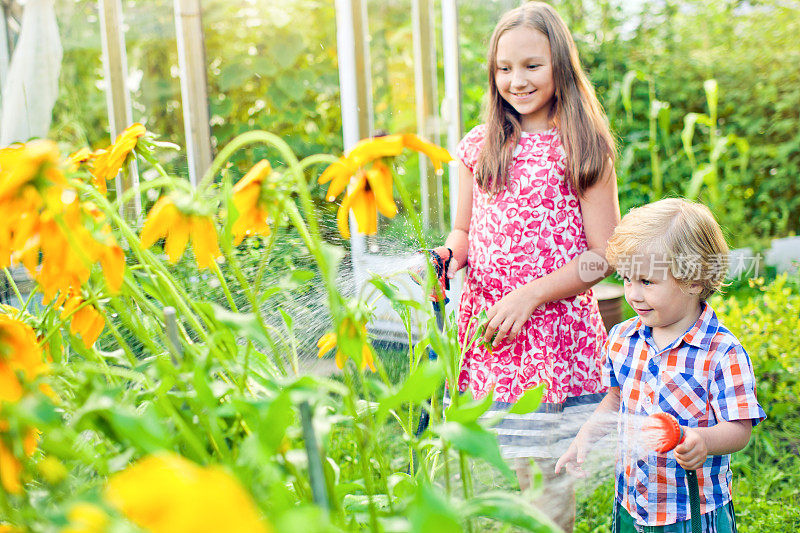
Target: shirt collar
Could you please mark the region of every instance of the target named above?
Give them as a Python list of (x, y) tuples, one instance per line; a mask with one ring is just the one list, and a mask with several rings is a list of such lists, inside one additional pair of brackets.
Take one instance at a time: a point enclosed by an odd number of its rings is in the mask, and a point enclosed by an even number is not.
[[(703, 302), (701, 313), (695, 323), (673, 345), (677, 346), (682, 340), (690, 345), (706, 350), (710, 348), (711, 342), (719, 327), (719, 323), (715, 313), (711, 307), (707, 302)], [(637, 334), (643, 337), (650, 335), (650, 328), (642, 323), (641, 318), (637, 317), (620, 332), (621, 336), (630, 337)]]

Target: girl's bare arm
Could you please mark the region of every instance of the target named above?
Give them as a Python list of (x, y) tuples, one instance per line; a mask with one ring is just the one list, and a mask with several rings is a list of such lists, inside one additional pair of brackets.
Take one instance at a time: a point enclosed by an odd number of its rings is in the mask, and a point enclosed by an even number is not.
[(448, 236), (444, 246), (434, 250), (442, 257), (447, 258), (449, 252), (445, 248), (449, 248), (454, 252), (448, 271), (448, 277), (453, 278), (457, 271), (467, 265), (468, 245), (468, 235), (472, 209), (473, 175), (463, 162), (459, 161), (459, 183), (456, 215), (453, 229)]
[(587, 240), (588, 250), (554, 272), (525, 284), (511, 292), (488, 310), (489, 322), (484, 336), (486, 341), (492, 341), (494, 346), (498, 346), (504, 339), (512, 340), (516, 336), (535, 309), (548, 302), (571, 297), (583, 292), (612, 272), (605, 260), (605, 252), (608, 241), (620, 219), (616, 177), (612, 166), (607, 175), (586, 191), (580, 201), (584, 230)]

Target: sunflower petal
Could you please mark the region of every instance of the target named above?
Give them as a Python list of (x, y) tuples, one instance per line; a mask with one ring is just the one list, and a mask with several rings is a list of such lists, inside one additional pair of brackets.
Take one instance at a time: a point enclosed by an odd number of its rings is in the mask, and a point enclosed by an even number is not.
[(375, 204), (374, 194), (370, 191), (362, 191), (357, 191), (352, 194), (352, 208), (357, 224), (359, 232), (370, 235), (376, 233), (377, 208)]
[(218, 244), (218, 240), (216, 228), (210, 218), (199, 216), (192, 216), (190, 224), (190, 233), (192, 242), (192, 246), (197, 264), (200, 269), (206, 269), (211, 268), (215, 261), (221, 254)]
[(351, 160), (345, 157), (342, 157), (331, 164), (325, 169), (318, 179), (318, 183), (323, 184), (329, 181), (342, 178), (343, 177), (346, 179), (356, 171), (357, 167)]
[(113, 293), (119, 292), (124, 278), (125, 266), (125, 256), (121, 247), (115, 244), (106, 247), (101, 257), (101, 264), (104, 276), (109, 289)]
[(445, 149), (432, 143), (425, 141), (414, 134), (402, 134), (404, 147), (423, 153), (430, 158), (437, 172), (442, 169), (442, 162), (448, 162), (454, 160), (449, 152)]
[(164, 237), (180, 215), (173, 203), (168, 197), (161, 197), (152, 207), (143, 226), (140, 236), (140, 242), (144, 248), (148, 248), (154, 244), (159, 238)]
[(343, 199), (337, 213), (337, 226), (341, 236), (345, 239), (350, 239), (349, 222), (349, 217), (350, 205), (352, 202), (352, 196), (348, 195)]
[(188, 217), (184, 216), (178, 216), (169, 228), (167, 233), (165, 245), (165, 251), (169, 258), (169, 262), (173, 264), (176, 263), (183, 253), (188, 243), (190, 231), (190, 222)]
[(251, 168), (245, 175), (233, 188), (233, 192), (234, 194), (247, 187), (250, 185), (257, 185), (260, 189), (260, 185), (267, 176), (268, 176), (272, 169), (269, 163), (266, 159), (262, 159)]
[(366, 173), (370, 187), (373, 192), (377, 208), (384, 216), (391, 218), (397, 214), (397, 208), (393, 198), (391, 186), (392, 182), (391, 173), (386, 166), (376, 161), (372, 168)]
[(318, 356), (320, 358), (331, 350), (336, 346), (337, 341), (337, 337), (335, 333), (329, 332), (320, 337), (317, 343), (318, 351)]
[(403, 135), (387, 135), (359, 141), (347, 155), (347, 158), (353, 162), (358, 168), (371, 161), (384, 157), (390, 157), (399, 155), (403, 149)]
[(376, 370), (374, 363), (373, 354), (371, 348), (368, 344), (364, 344), (362, 350), (362, 354), (361, 369), (368, 367), (370, 368), (372, 372), (375, 372)]

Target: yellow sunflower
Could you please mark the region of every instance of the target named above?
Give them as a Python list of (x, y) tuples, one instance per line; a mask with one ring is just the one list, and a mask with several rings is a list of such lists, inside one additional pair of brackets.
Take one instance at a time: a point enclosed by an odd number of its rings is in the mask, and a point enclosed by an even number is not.
[(345, 238), (349, 238), (348, 214), (351, 208), (355, 216), (358, 229), (362, 234), (375, 234), (377, 230), (377, 211), (385, 216), (391, 218), (397, 214), (397, 209), (392, 196), (392, 175), (387, 166), (376, 160), (368, 171), (359, 170), (341, 204), (337, 214), (337, 224), (341, 235)]
[[(405, 147), (425, 154), (430, 158), (439, 173), (442, 168), (442, 163), (453, 160), (447, 150), (426, 141), (413, 134), (396, 134), (362, 140), (348, 153), (327, 167), (318, 180), (320, 184), (331, 182), (326, 193), (326, 200), (333, 201), (342, 191), (348, 190), (337, 214), (337, 224), (340, 232), (344, 238), (349, 238), (348, 216), (350, 209), (354, 212), (359, 231), (366, 234), (374, 234), (377, 230), (377, 211), (391, 219), (397, 212), (393, 197), (393, 183), (391, 171), (380, 159), (399, 155)], [(371, 163), (370, 167), (365, 170), (365, 166)]]
[[(366, 338), (366, 325), (358, 323), (351, 318), (345, 318), (340, 326), (340, 330), (352, 340), (360, 342), (361, 346), (361, 362), (360, 367), (362, 370), (368, 367), (375, 373), (376, 369), (374, 363), (372, 348)], [(339, 336), (333, 332), (328, 332), (320, 337), (317, 343), (318, 351), (318, 358), (322, 357), (336, 347), (339, 343)], [(339, 368), (343, 368), (348, 358), (347, 354), (341, 349), (337, 349), (335, 361)]]
[(106, 499), (137, 525), (153, 533), (200, 533), (226, 531), (245, 531), (255, 533), (266, 533), (271, 530), (259, 517), (259, 513), (251, 497), (234, 477), (220, 467), (201, 467), (176, 454), (163, 452), (145, 458), (109, 479), (105, 492)]
[(0, 311), (0, 402), (18, 402), (22, 397), (26, 383), (32, 382), (38, 377), (46, 373), (48, 368), (41, 349), (38, 344), (34, 331), (28, 324), (10, 315)]
[(54, 142), (46, 140), (38, 140), (23, 144), (16, 144), (0, 150), (0, 203), (19, 196), (27, 185), (42, 176), (50, 184), (66, 185), (66, 179), (63, 173), (57, 166), (60, 155), (57, 146)]
[(92, 304), (82, 305), (87, 301), (79, 292), (71, 288), (67, 291), (62, 292), (55, 303), (55, 307), (62, 307), (62, 311), (59, 317), (63, 320), (70, 316), (70, 332), (72, 335), (79, 336), (87, 349), (93, 346), (102, 332), (105, 326), (105, 322), (102, 316)]
[(97, 181), (95, 182), (98, 188), (102, 193), (106, 193), (106, 181), (113, 179), (117, 176), (125, 161), (138, 142), (138, 139), (146, 134), (146, 129), (141, 123), (134, 123), (119, 134), (113, 144), (106, 149), (98, 152), (91, 166), (91, 172)]
[(170, 197), (166, 196), (159, 199), (149, 212), (141, 232), (140, 240), (143, 247), (148, 248), (161, 238), (165, 238), (165, 250), (172, 264), (176, 263), (183, 253), (190, 240), (197, 264), (200, 269), (210, 268), (221, 254), (218, 244), (217, 232), (213, 222), (210, 217), (202, 215), (185, 213), (181, 211)]
[(256, 235), (269, 235), (270, 229), (267, 222), (268, 218), (268, 211), (262, 200), (262, 190), (265, 185), (265, 180), (271, 172), (271, 168), (267, 160), (261, 160), (255, 165), (248, 172), (233, 188), (233, 202), (238, 212), (238, 217), (235, 222), (232, 229), (234, 236), (234, 244), (239, 245), (245, 236)]

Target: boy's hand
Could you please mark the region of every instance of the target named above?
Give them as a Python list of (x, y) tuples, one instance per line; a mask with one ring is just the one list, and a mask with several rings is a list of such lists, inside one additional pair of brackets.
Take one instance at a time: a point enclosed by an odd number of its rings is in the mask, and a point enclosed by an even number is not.
[(555, 473), (559, 474), (562, 468), (565, 468), (569, 473), (578, 478), (584, 478), (588, 474), (580, 467), (585, 459), (587, 449), (586, 442), (579, 434), (572, 442), (566, 452), (560, 457), (555, 466)]
[(700, 433), (692, 428), (686, 428), (684, 441), (674, 448), (674, 455), (679, 465), (686, 470), (696, 470), (702, 467), (708, 456), (708, 450), (706, 442)]

